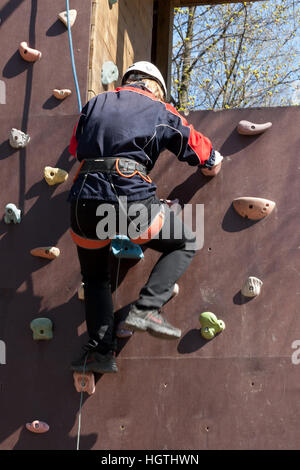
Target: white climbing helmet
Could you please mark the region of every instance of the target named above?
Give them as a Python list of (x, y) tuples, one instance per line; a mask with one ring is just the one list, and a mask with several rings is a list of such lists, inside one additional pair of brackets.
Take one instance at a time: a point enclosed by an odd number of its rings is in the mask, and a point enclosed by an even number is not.
[(160, 86), (161, 85), (164, 92), (165, 98), (167, 95), (167, 90), (165, 82), (163, 77), (161, 73), (157, 67), (153, 64), (149, 62), (145, 61), (140, 61), (131, 65), (125, 72), (122, 80), (122, 84), (124, 84), (129, 75), (133, 72), (138, 72), (143, 73), (153, 79), (159, 82)]

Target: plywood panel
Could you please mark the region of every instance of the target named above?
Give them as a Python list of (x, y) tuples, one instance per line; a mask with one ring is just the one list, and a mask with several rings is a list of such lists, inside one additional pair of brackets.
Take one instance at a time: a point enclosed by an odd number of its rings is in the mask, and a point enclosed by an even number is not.
[(151, 56), (153, 10), (153, 0), (136, 0), (130, 1), (122, 0), (110, 7), (108, 2), (98, 1), (93, 2), (93, 11), (94, 11), (91, 29), (91, 49), (89, 69), (89, 99), (102, 91), (113, 89), (120, 83), (120, 80), (105, 87), (101, 84), (101, 74), (102, 64), (107, 61), (112, 61), (118, 66), (120, 79), (127, 67), (137, 60), (150, 60)]
[[(158, 186), (158, 196), (166, 198), (178, 198), (181, 203), (204, 204), (204, 246), (196, 255), (190, 268), (179, 281), (180, 294), (165, 306), (164, 311), (169, 321), (182, 329), (180, 341), (170, 342), (136, 333), (128, 340), (118, 342), (118, 375), (97, 377), (96, 395), (90, 397), (85, 394), (83, 402), (81, 449), (192, 449), (299, 449), (299, 364), (292, 363), (293, 343), (299, 339), (299, 194), (297, 174), (300, 166), (298, 152), (299, 107), (198, 112), (192, 113), (187, 117), (195, 128), (208, 136), (225, 157), (221, 173), (214, 179), (206, 178), (196, 169), (179, 162), (168, 151), (162, 154), (151, 176)], [(0, 449), (75, 449), (78, 426), (79, 395), (75, 390), (69, 365), (87, 339), (83, 306), (77, 297), (80, 275), (76, 250), (69, 237), (69, 208), (66, 198), (78, 165), (68, 154), (67, 147), (78, 113), (75, 99), (50, 109), (43, 107), (46, 76), (52, 83), (54, 67), (58, 81), (72, 81), (72, 71), (61, 65), (61, 56), (53, 53), (52, 59), (25, 67), (15, 52), (15, 34), (19, 30), (19, 42), (30, 33), (50, 58), (51, 40), (55, 41), (55, 50), (65, 50), (66, 35), (54, 21), (57, 5), (40, 8), (34, 1), (15, 4), (3, 17), (0, 35), (5, 34), (9, 49), (2, 57), (2, 78), (7, 84), (7, 105), (0, 105), (0, 145), (2, 214), (6, 202), (15, 202), (22, 210), (21, 225), (7, 225), (0, 221), (0, 340), (6, 344), (6, 364), (0, 364)], [(128, 305), (135, 300), (159, 254), (145, 248), (145, 260), (136, 264), (122, 260), (117, 297), (114, 297), (116, 323), (128, 310)], [(268, 218), (255, 223), (240, 218), (232, 208), (232, 199), (245, 195), (265, 197), (276, 201), (276, 208)], [(74, 44), (80, 43), (81, 52), (77, 57), (81, 88), (85, 93), (88, 64), (89, 16), (78, 2), (79, 19), (86, 16), (85, 26), (74, 28)], [(214, 312), (227, 323), (225, 331), (209, 343), (200, 336), (198, 317), (205, 309)], [(50, 318), (54, 324), (54, 339), (41, 344), (33, 341), (29, 322), (40, 315)], [(256, 137), (240, 136), (235, 129), (241, 118), (260, 123), (272, 121), (274, 126), (264, 134)], [(11, 150), (7, 140), (10, 127), (26, 127), (32, 138), (28, 147), (20, 151)], [(256, 275), (264, 282), (261, 296), (246, 302), (240, 295), (241, 286), (248, 275)], [(58, 166), (70, 172), (65, 184), (49, 188), (42, 177), (45, 165)], [(57, 245), (62, 255), (53, 262), (33, 258), (29, 252), (32, 247), (50, 244)], [(38, 418), (50, 423), (50, 432), (41, 436), (34, 435), (25, 430), (25, 423)], [(112, 258), (113, 286), (114, 291), (116, 264)]]

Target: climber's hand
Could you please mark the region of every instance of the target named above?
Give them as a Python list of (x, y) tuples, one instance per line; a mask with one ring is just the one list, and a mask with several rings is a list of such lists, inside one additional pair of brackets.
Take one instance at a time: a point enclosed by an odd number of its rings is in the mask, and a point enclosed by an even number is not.
[(215, 164), (210, 168), (201, 168), (201, 171), (203, 175), (212, 177), (217, 175), (221, 169), (223, 158), (223, 156), (217, 151), (215, 151)]

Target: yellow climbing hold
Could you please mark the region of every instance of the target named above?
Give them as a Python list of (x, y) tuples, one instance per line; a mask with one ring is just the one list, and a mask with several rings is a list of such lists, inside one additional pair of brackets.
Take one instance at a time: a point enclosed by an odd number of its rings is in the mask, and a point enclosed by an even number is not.
[(199, 319), (201, 326), (201, 334), (205, 339), (209, 340), (215, 337), (215, 335), (221, 332), (225, 329), (225, 325), (224, 321), (218, 319), (214, 313), (210, 312), (204, 312), (200, 314)]

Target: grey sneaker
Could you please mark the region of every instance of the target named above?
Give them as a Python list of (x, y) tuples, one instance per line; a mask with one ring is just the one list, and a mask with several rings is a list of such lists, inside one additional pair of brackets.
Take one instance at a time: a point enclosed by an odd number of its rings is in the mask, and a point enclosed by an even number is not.
[(71, 365), (71, 370), (79, 372), (92, 372), (101, 374), (106, 373), (113, 373), (118, 372), (117, 364), (116, 363), (115, 358), (112, 352), (109, 352), (105, 354), (102, 354), (97, 351), (86, 351), (79, 359), (72, 362)]
[(136, 331), (144, 332), (146, 331), (152, 335), (164, 339), (176, 339), (180, 338), (181, 334), (181, 330), (174, 327), (165, 320), (159, 313), (159, 309), (155, 308), (151, 308), (143, 310), (138, 308), (134, 303), (130, 309), (129, 313), (124, 322), (126, 328)]

